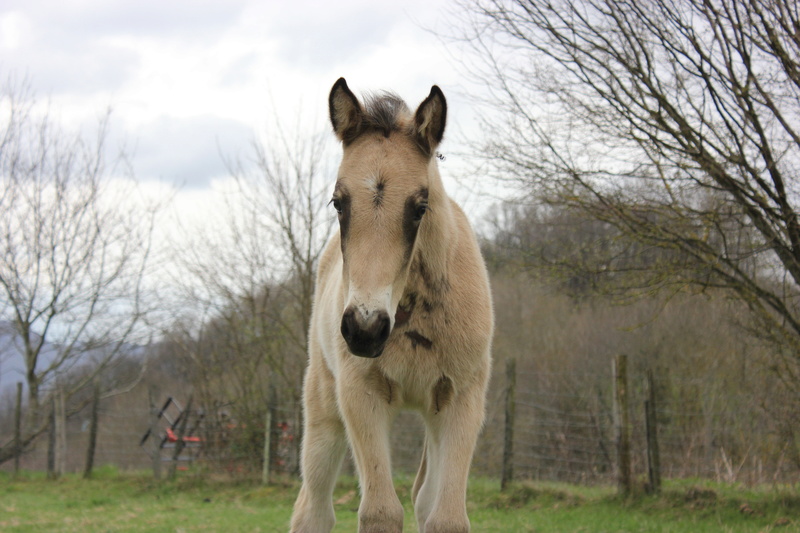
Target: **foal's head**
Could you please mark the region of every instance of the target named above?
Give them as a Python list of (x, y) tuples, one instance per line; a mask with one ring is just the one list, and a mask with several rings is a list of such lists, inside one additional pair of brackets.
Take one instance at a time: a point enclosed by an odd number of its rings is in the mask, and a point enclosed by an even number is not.
[(329, 99), (330, 116), (336, 136), (343, 142), (343, 155), (332, 200), (338, 216), (344, 265), (343, 272), (347, 293), (341, 324), (341, 332), (351, 352), (357, 356), (376, 357), (381, 354), (395, 321), (395, 313), (403, 293), (419, 234), (426, 224), (433, 224), (431, 214), (436, 211), (440, 191), (431, 191), (439, 182), (434, 159), (435, 149), (442, 139), (446, 117), (446, 100), (437, 85), (413, 114), (402, 100), (391, 94), (368, 97), (363, 106), (341, 77), (333, 86)]

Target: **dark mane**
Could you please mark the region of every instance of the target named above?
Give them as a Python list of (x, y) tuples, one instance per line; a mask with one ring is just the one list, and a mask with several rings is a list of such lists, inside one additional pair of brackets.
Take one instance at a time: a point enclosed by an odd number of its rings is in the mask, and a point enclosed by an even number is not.
[(364, 115), (362, 118), (362, 126), (361, 131), (370, 130), (376, 130), (380, 131), (387, 137), (393, 132), (402, 131), (406, 126), (406, 120), (411, 113), (406, 103), (396, 94), (389, 92), (382, 92), (375, 94), (368, 94), (364, 96)]

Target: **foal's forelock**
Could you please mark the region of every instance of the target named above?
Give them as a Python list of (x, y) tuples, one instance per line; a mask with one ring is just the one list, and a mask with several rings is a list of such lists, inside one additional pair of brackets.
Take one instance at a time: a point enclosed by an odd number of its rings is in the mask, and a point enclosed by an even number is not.
[(407, 104), (396, 94), (389, 92), (366, 94), (364, 104), (365, 110), (363, 121), (362, 131), (376, 130), (382, 132), (385, 138), (393, 132), (408, 132), (412, 116)]

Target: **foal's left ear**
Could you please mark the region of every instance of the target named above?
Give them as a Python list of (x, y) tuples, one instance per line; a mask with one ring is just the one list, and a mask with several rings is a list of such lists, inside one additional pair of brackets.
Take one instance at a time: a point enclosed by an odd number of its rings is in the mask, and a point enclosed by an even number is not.
[(434, 85), (431, 89), (430, 93), (426, 99), (420, 104), (415, 114), (415, 132), (417, 143), (426, 155), (432, 156), (443, 137), (446, 121), (447, 107), (445, 98), (442, 91), (438, 86)]

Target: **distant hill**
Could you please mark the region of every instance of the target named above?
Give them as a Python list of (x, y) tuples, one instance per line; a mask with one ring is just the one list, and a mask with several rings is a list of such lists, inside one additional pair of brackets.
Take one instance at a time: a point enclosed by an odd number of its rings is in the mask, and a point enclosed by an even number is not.
[[(0, 321), (0, 397), (9, 389), (15, 388), (17, 382), (22, 382), (26, 392), (28, 387), (25, 383), (25, 364), (23, 355), (24, 351), (22, 340), (14, 329), (13, 324), (9, 321)], [(62, 349), (61, 345), (45, 342), (36, 367), (41, 370), (53, 362)], [(144, 356), (146, 349), (143, 345), (128, 344), (123, 347), (124, 354), (129, 355)], [(100, 350), (92, 350), (80, 355), (79, 362), (73, 363), (73, 367), (83, 362), (90, 362), (103, 356)]]
[[(25, 366), (23, 354), (24, 350), (22, 340), (14, 329), (13, 324), (9, 321), (0, 321), (0, 395), (10, 388), (15, 387), (17, 382), (22, 382), (26, 391), (25, 378)], [(42, 350), (38, 364), (40, 368), (52, 363), (59, 351), (59, 347), (46, 342)]]

